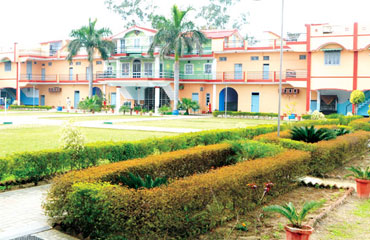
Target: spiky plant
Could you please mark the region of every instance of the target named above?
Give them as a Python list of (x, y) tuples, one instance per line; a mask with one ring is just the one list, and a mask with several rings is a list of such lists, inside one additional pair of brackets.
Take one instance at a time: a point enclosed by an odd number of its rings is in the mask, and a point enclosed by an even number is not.
[(347, 134), (351, 133), (350, 132), (350, 130), (343, 128), (337, 128), (339, 129), (335, 129), (334, 131), (336, 135), (337, 136), (341, 136)]
[(311, 202), (305, 202), (301, 211), (299, 213), (291, 202), (285, 204), (281, 206), (279, 205), (274, 205), (268, 206), (263, 208), (264, 211), (270, 212), (274, 212), (278, 213), (287, 218), (292, 225), (297, 228), (302, 228), (302, 223), (309, 212), (320, 205), (321, 203), (313, 201), (309, 201)]
[(352, 176), (358, 179), (370, 180), (370, 166), (366, 167), (366, 169), (361, 169), (363, 168), (357, 167), (352, 166), (347, 168), (346, 169), (352, 172), (344, 176), (347, 177)]
[(153, 179), (150, 175), (145, 175), (144, 179), (138, 175), (134, 175), (133, 173), (129, 172), (128, 177), (122, 176), (119, 177), (119, 182), (120, 182), (124, 185), (130, 188), (138, 189), (141, 188), (152, 188), (157, 187), (163, 184), (167, 184), (168, 183), (168, 179), (166, 177), (162, 178), (157, 178)]
[(313, 126), (309, 127), (305, 126), (307, 127), (293, 127), (291, 131), (292, 140), (303, 141), (309, 143), (313, 143), (318, 142), (324, 140), (328, 140), (336, 138), (336, 135), (334, 131), (325, 128), (317, 129)]

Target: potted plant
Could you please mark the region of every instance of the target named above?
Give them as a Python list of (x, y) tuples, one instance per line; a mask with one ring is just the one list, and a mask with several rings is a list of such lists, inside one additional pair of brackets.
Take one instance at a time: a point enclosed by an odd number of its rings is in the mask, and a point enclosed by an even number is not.
[(359, 167), (354, 167), (352, 166), (346, 169), (352, 172), (352, 173), (346, 175), (345, 177), (347, 177), (351, 176), (355, 177), (357, 193), (358, 197), (363, 198), (369, 198), (370, 196), (370, 167), (368, 167), (365, 169), (363, 169)]
[(141, 107), (140, 106), (136, 106), (135, 105), (134, 110), (138, 116), (139, 112), (140, 110), (141, 112)]
[(320, 203), (314, 201), (310, 201), (305, 203), (302, 208), (301, 212), (297, 212), (297, 211), (293, 204), (290, 202), (281, 206), (279, 205), (273, 205), (262, 208), (265, 211), (278, 213), (285, 217), (289, 220), (290, 224), (287, 224), (284, 228), (286, 232), (286, 240), (308, 240), (314, 229), (311, 227), (306, 225), (302, 225), (302, 223), (309, 211), (310, 211), (319, 205)]
[(130, 107), (126, 105), (122, 105), (119, 110), (119, 112), (123, 112), (123, 116), (124, 115), (126, 114), (126, 110), (127, 112), (130, 111)]
[(152, 116), (153, 115), (153, 111), (150, 110), (149, 112), (149, 116)]

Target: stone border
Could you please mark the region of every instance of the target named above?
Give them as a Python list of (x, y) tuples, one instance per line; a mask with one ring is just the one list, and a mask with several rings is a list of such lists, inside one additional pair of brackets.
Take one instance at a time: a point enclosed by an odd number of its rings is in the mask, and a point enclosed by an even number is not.
[(351, 187), (352, 188), (349, 188), (343, 196), (327, 208), (321, 213), (315, 217), (308, 221), (308, 225), (314, 227), (320, 222), (332, 211), (336, 208), (342, 205), (348, 197), (352, 195), (355, 189)]
[[(244, 119), (253, 119), (270, 120), (277, 120), (278, 118), (279, 117), (264, 116), (260, 116), (244, 115), (226, 115), (226, 118)], [(221, 118), (225, 118), (225, 115), (219, 115), (216, 117)]]

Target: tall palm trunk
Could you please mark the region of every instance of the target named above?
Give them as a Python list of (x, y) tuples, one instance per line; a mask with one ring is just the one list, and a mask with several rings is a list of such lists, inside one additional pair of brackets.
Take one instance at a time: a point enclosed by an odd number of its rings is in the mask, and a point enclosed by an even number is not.
[(91, 98), (93, 94), (93, 61), (90, 61), (89, 66), (89, 98)]
[(177, 110), (179, 95), (179, 60), (175, 60), (174, 67), (174, 101), (173, 110)]

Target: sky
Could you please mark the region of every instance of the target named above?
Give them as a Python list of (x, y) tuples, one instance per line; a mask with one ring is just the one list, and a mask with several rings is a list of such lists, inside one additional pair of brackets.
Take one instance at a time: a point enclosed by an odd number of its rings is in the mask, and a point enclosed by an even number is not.
[[(46, 41), (65, 39), (69, 37), (70, 31), (88, 23), (89, 17), (98, 19), (97, 27), (109, 27), (114, 34), (124, 30), (123, 21), (119, 15), (107, 9), (104, 0), (14, 0), (7, 1), (2, 0), (0, 10), (0, 25), (2, 32), (0, 39), (0, 46), (10, 45), (16, 42), (24, 44), (28, 44)], [(352, 24), (356, 21), (363, 23), (370, 24), (370, 13), (369, 15), (370, 4), (370, 0), (285, 0), (284, 15), (284, 32), (305, 32), (304, 24), (311, 23), (328, 23), (337, 25), (346, 24)], [(234, 16), (249, 12), (249, 24), (244, 27), (244, 31), (260, 39), (262, 31), (272, 31), (280, 34), (281, 0), (241, 0), (235, 6), (230, 8), (229, 12)], [(185, 7), (191, 5), (196, 8), (209, 0), (150, 0), (159, 6), (158, 12), (168, 16), (170, 12), (170, 5), (176, 4), (181, 7)], [(150, 27), (150, 23), (145, 26)]]

